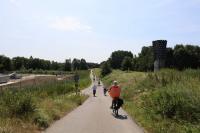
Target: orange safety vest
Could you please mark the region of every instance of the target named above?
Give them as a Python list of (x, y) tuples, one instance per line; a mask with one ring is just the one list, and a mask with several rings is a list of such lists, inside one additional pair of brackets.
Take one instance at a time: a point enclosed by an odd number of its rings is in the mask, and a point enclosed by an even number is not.
[(116, 98), (120, 97), (121, 89), (119, 86), (112, 86), (110, 89), (109, 93), (112, 98)]

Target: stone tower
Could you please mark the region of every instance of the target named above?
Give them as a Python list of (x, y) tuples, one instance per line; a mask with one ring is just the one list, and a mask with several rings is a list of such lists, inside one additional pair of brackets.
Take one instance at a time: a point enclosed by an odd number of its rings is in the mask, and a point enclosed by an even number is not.
[(165, 67), (166, 53), (167, 40), (158, 40), (151, 42), (153, 43), (154, 57), (154, 71), (156, 71), (160, 70), (160, 69)]

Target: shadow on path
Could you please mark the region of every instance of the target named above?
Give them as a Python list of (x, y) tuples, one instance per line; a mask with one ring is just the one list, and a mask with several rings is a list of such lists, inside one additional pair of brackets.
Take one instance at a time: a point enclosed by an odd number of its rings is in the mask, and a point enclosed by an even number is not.
[(116, 116), (112, 113), (113, 116), (117, 119), (124, 120), (128, 119), (127, 115), (120, 115)]

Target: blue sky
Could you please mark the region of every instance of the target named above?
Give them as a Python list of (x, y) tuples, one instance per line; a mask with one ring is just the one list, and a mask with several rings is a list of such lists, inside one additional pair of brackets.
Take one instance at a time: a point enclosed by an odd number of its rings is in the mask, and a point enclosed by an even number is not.
[(128, 50), (136, 54), (141, 50), (142, 46), (149, 46), (153, 40), (162, 39), (168, 40), (168, 46), (172, 47), (178, 43), (200, 45), (200, 0), (122, 0), (51, 0), (0, 0), (0, 53), (10, 57), (19, 56), (23, 56), (28, 57), (32, 56), (62, 62), (67, 58), (84, 58), (88, 61), (93, 62), (100, 62), (107, 59), (114, 50)]

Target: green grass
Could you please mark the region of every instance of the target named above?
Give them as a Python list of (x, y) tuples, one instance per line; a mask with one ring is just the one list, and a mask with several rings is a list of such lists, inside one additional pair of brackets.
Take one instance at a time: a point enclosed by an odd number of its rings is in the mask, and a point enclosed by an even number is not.
[[(48, 82), (36, 86), (32, 86), (20, 89), (20, 90), (15, 88), (6, 90), (0, 93), (0, 132), (11, 133), (27, 133), (36, 132), (43, 129), (47, 128), (52, 122), (59, 119), (65, 115), (76, 107), (80, 105), (86, 100), (87, 96), (83, 95), (75, 95), (74, 80), (69, 80), (67, 81)], [(79, 71), (80, 77), (80, 88), (82, 89), (88, 86), (91, 82), (89, 77), (90, 71)]]
[(103, 80), (107, 86), (111, 85), (113, 80), (117, 80), (122, 88), (122, 96), (125, 100), (124, 109), (143, 127), (150, 133), (200, 133), (200, 70), (187, 70), (182, 72), (168, 69), (169, 70), (163, 70), (159, 72), (155, 73), (128, 72), (123, 72), (118, 70), (105, 77)]
[(85, 71), (86, 70), (82, 70), (77, 73), (80, 75), (80, 79), (81, 79), (79, 82), (80, 89), (85, 89), (83, 88), (89, 87), (89, 86), (91, 83), (90, 75), (90, 71), (89, 70)]
[(96, 68), (94, 69), (93, 70), (94, 74), (98, 77), (101, 77), (101, 69), (100, 68)]

